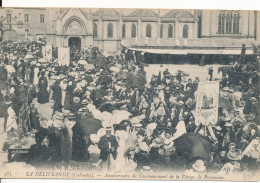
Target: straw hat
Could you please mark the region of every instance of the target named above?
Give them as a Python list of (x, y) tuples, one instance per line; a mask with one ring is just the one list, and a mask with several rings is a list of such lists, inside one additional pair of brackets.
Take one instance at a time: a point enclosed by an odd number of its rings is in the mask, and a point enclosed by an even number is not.
[(142, 172), (153, 172), (153, 171), (150, 166), (143, 166), (143, 168), (139, 171)]
[(225, 91), (229, 91), (229, 88), (228, 87), (224, 87), (223, 90)]
[(157, 138), (155, 138), (153, 142), (157, 145), (161, 146), (162, 145), (164, 144), (164, 139), (160, 136), (158, 134)]
[(232, 127), (233, 126), (232, 123), (225, 123), (225, 127)]
[(159, 85), (155, 88), (158, 90), (162, 90), (164, 88), (160, 85)]
[(242, 156), (242, 154), (241, 150), (231, 150), (233, 151), (229, 151), (227, 155), (228, 159), (235, 161), (240, 160), (241, 160)]
[(53, 123), (53, 127), (55, 127), (57, 129), (62, 129), (64, 127), (64, 123), (60, 120), (56, 119), (58, 120), (54, 120)]
[(85, 98), (84, 100), (82, 100), (81, 104), (86, 105), (88, 104), (88, 102)]
[(196, 160), (196, 161), (192, 166), (193, 169), (199, 172), (202, 172), (206, 170), (206, 168), (203, 161), (199, 159), (200, 160)]
[(141, 142), (139, 145), (140, 150), (147, 152), (149, 151), (149, 147), (145, 142)]
[(142, 126), (142, 124), (138, 123), (133, 123), (132, 126), (134, 127), (136, 127), (139, 128), (137, 127), (141, 128)]

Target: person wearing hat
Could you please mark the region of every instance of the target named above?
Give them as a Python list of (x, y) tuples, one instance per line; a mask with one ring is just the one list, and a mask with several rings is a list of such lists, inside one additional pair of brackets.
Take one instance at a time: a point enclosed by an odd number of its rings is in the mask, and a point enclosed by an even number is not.
[(213, 130), (215, 134), (216, 139), (218, 140), (218, 145), (217, 143), (218, 147), (218, 148), (222, 148), (222, 143), (224, 134), (223, 133), (223, 128), (221, 126), (217, 125), (218, 126), (213, 126)]
[(53, 148), (49, 147), (49, 142), (48, 131), (45, 129), (44, 128), (40, 128), (38, 132), (35, 133), (35, 138), (36, 144), (31, 145), (29, 150), (27, 158), (26, 163), (31, 165), (37, 169), (45, 169), (50, 167), (54, 167), (54, 160), (55, 160), (57, 156)]
[(130, 122), (131, 121), (125, 120), (124, 120), (119, 123), (118, 131), (117, 129), (115, 132), (115, 136), (117, 140), (118, 144), (117, 153), (115, 169), (117, 171), (121, 171), (124, 166), (125, 159), (124, 156), (125, 151), (126, 143), (128, 136), (127, 128)]
[(72, 81), (69, 80), (65, 90), (65, 96), (64, 105), (64, 109), (69, 110), (71, 109), (72, 97), (74, 89), (75, 86), (74, 86)]
[(208, 71), (209, 77), (210, 75), (209, 81), (212, 81), (213, 77), (213, 67), (209, 67)]
[(224, 165), (219, 172), (219, 173), (223, 175), (223, 174), (226, 175), (233, 175), (239, 171), (240, 169), (240, 161), (242, 157), (242, 153), (240, 149), (232, 149), (234, 150), (229, 150), (229, 151), (227, 155), (228, 160), (229, 158), (229, 162), (225, 164)]
[(4, 64), (1, 64), (0, 67), (0, 91), (5, 90), (6, 90), (6, 84), (5, 84), (7, 80), (8, 73), (6, 68), (5, 68)]
[(149, 163), (149, 151), (150, 149), (146, 142), (142, 141), (138, 143), (135, 149), (134, 160), (137, 164), (137, 168), (136, 169), (137, 171), (141, 169), (143, 166), (147, 166)]
[(38, 103), (43, 104), (48, 102), (49, 100), (49, 95), (47, 90), (48, 84), (48, 82), (45, 76), (45, 72), (43, 70), (41, 73), (41, 77), (39, 79), (38, 83), (38, 87), (39, 91), (37, 95), (38, 97)]
[(240, 143), (242, 139), (242, 135), (244, 134), (243, 127), (244, 127), (243, 122), (239, 121), (236, 121), (232, 124), (234, 124), (233, 134), (232, 141), (238, 144), (239, 143)]
[[(118, 147), (118, 143), (115, 136), (111, 134), (112, 130), (112, 127), (108, 126), (107, 128), (106, 126), (106, 135), (102, 136), (99, 141), (98, 146), (101, 151), (100, 150), (100, 155), (99, 157), (102, 161), (101, 166), (102, 164), (102, 169), (105, 170), (114, 169), (115, 167), (114, 162), (117, 156), (117, 152), (116, 152)], [(109, 163), (110, 161), (110, 165)]]
[(164, 139), (162, 137), (160, 132), (156, 130), (155, 129), (152, 135), (153, 137), (152, 142), (149, 146), (150, 150), (149, 159), (150, 162), (153, 166), (158, 167), (160, 166), (162, 162), (160, 160), (160, 156), (159, 152), (161, 148), (164, 144)]
[(250, 125), (249, 123), (247, 134), (246, 132), (243, 136), (243, 140), (247, 142), (246, 145), (247, 145), (253, 140), (260, 137), (260, 132), (258, 127), (255, 123), (251, 123)]
[[(6, 132), (7, 128), (7, 124), (9, 116), (8, 113), (8, 108), (10, 111), (9, 107), (11, 106), (12, 102), (11, 100), (6, 100), (5, 102), (3, 95), (0, 93), (1, 110), (2, 114), (1, 117), (4, 117), (4, 132)], [(2, 134), (2, 131), (1, 132)]]
[(233, 123), (236, 121), (241, 121), (244, 125), (246, 122), (246, 121), (244, 117), (242, 117), (242, 115), (240, 113), (239, 109), (235, 109), (234, 114), (234, 118), (230, 121)]
[(60, 81), (58, 80), (57, 79), (51, 88), (53, 92), (52, 95), (52, 99), (54, 103), (53, 108), (53, 115), (55, 111), (57, 111), (61, 112), (62, 110), (62, 106), (61, 102), (62, 98), (62, 90), (60, 86)]
[(141, 96), (140, 92), (138, 88), (138, 87), (135, 86), (134, 89), (132, 96), (131, 94), (130, 102), (132, 107), (136, 107), (137, 103), (137, 102)]
[(153, 171), (150, 166), (143, 166), (141, 170), (140, 171), (140, 172), (145, 173), (152, 173)]
[(228, 147), (228, 146), (231, 142), (233, 134), (232, 129), (233, 126), (231, 122), (230, 124), (229, 122), (225, 124), (225, 127), (226, 131), (223, 137), (222, 146), (224, 148)]
[(167, 127), (165, 130), (164, 135), (164, 145), (162, 147), (163, 153), (162, 155), (166, 170), (168, 167), (169, 169), (170, 158), (172, 154), (173, 154), (175, 149), (174, 147), (174, 143), (172, 139), (173, 133), (174, 133), (171, 127)]
[(195, 119), (193, 115), (192, 115), (187, 118), (189, 118), (187, 123), (186, 128), (187, 132), (194, 132), (196, 128)]
[(193, 166), (191, 166), (194, 173), (196, 172), (201, 174), (201, 173), (206, 171), (206, 167), (203, 160), (199, 159), (195, 161), (192, 165)]
[(227, 74), (223, 74), (222, 80), (221, 83), (221, 87), (224, 88), (228, 86), (228, 79), (226, 75)]
[(72, 149), (73, 145), (72, 147), (73, 140), (72, 142), (73, 133), (72, 129), (73, 127), (76, 123), (76, 118), (74, 114), (70, 112), (67, 117), (68, 118), (65, 118), (64, 124), (67, 131), (68, 136), (68, 140), (67, 143), (68, 141), (67, 147), (68, 145), (68, 155), (69, 159), (72, 159)]
[(70, 110), (75, 114), (78, 114), (78, 111), (82, 106), (81, 102), (83, 97), (83, 92), (81, 88), (80, 83), (79, 82), (76, 86), (72, 95), (71, 105), (69, 106), (71, 106)]
[(221, 148), (217, 151), (216, 155), (213, 158), (213, 164), (212, 166), (214, 167), (210, 167), (214, 170), (212, 171), (220, 171), (220, 170), (224, 165), (225, 164), (228, 162), (227, 154), (227, 150), (225, 148)]
[(38, 63), (37, 63), (35, 68), (34, 69), (34, 73), (33, 80), (34, 78), (33, 83), (36, 87), (38, 84), (39, 79), (38, 76), (40, 71), (39, 66), (40, 68), (40, 64)]
[(191, 88), (192, 92), (193, 90), (193, 83), (191, 77), (190, 79), (189, 77), (188, 82), (186, 85), (186, 91), (188, 87)]

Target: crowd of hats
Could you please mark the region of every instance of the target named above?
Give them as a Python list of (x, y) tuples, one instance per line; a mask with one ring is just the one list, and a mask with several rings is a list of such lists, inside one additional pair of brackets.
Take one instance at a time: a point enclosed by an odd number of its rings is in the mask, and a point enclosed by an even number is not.
[[(175, 134), (175, 126), (167, 124), (171, 109), (183, 109), (183, 114), (179, 121), (184, 121), (187, 128), (190, 122), (194, 124), (195, 97), (194, 94), (200, 78), (183, 82), (182, 78), (188, 75), (182, 71), (172, 74), (167, 71), (163, 74), (153, 76), (150, 83), (146, 82), (146, 74), (140, 61), (126, 60), (122, 58), (107, 57), (99, 53), (96, 59), (80, 58), (81, 62), (77, 60), (71, 62), (70, 67), (63, 67), (58, 65), (57, 61), (43, 62), (39, 62), (40, 54), (40, 46), (44, 43), (9, 43), (4, 45), (11, 50), (15, 50), (17, 45), (24, 45), (25, 49), (23, 48), (20, 54), (12, 63), (14, 66), (17, 61), (27, 62), (28, 67), (39, 67), (49, 79), (50, 84), (58, 80), (63, 88), (70, 84), (76, 85), (73, 95), (78, 92), (82, 94), (73, 98), (74, 103), (80, 103), (81, 106), (76, 114), (69, 110), (62, 110), (62, 112), (55, 112), (52, 119), (47, 125), (52, 126), (59, 129), (64, 127), (64, 119), (68, 118), (70, 120), (77, 121), (77, 115), (83, 115), (90, 114), (95, 118), (102, 121), (103, 128), (111, 128), (112, 125), (129, 126), (142, 129), (138, 134), (142, 136), (148, 136), (149, 132), (154, 141), (152, 142), (157, 146), (167, 145), (170, 143), (159, 137), (164, 133)], [(253, 128), (257, 134), (254, 138), (258, 137), (259, 133), (258, 126), (255, 124), (257, 119), (255, 115), (250, 123), (246, 120), (245, 122), (238, 119), (234, 120), (236, 112), (243, 116), (241, 109), (250, 103), (258, 103), (257, 96), (254, 94), (250, 95), (249, 100), (243, 102), (243, 95), (231, 87), (224, 87), (221, 91), (220, 95), (226, 98), (232, 103), (233, 100), (240, 100), (240, 105), (236, 109), (231, 103), (231, 111), (223, 109), (223, 115), (219, 115), (219, 121), (222, 122), (212, 127), (216, 132), (220, 131), (224, 137), (226, 133), (236, 133), (238, 129), (233, 129), (233, 127), (241, 127), (244, 135), (243, 140), (250, 144), (252, 135), (251, 132)], [(228, 152), (227, 157), (231, 160), (237, 160), (241, 159), (241, 149), (237, 148), (241, 143), (241, 139), (235, 143), (236, 148), (233, 148), (230, 140), (231, 146), (224, 148)], [(142, 92), (142, 106), (137, 102), (131, 105), (131, 99), (137, 91)], [(97, 143), (99, 139), (104, 133), (104, 129), (100, 129), (94, 137), (92, 134), (92, 140)], [(123, 103), (118, 107), (111, 105), (115, 108), (109, 109), (101, 110), (102, 105), (108, 103), (113, 104)], [(203, 172), (205, 168), (201, 161), (196, 161), (193, 168)], [(115, 96), (116, 88), (126, 91), (126, 95), (121, 99)], [(149, 146), (145, 143), (141, 143), (139, 147), (143, 151), (149, 151)], [(143, 167), (142, 171), (150, 171), (150, 167)], [(146, 111), (150, 111), (150, 116), (147, 115)], [(25, 59), (26, 55), (32, 55)], [(187, 88), (183, 85), (187, 83)], [(170, 94), (167, 98), (165, 94)]]

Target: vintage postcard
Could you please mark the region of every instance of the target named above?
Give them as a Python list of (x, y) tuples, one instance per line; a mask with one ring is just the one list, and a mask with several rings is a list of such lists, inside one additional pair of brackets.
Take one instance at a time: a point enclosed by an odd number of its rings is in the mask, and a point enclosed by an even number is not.
[(259, 68), (260, 62), (260, 11), (233, 10), (137, 9), (44, 8), (18, 8), (6, 7), (0, 9), (0, 168), (0, 178), (46, 178), (69, 179), (126, 179), (153, 180), (260, 181), (260, 164)]

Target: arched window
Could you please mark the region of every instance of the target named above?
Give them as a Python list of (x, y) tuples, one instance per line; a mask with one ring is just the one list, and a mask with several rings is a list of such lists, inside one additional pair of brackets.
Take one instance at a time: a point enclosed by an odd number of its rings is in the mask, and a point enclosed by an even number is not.
[(111, 23), (110, 22), (107, 26), (107, 37), (109, 38), (113, 38), (113, 24)]
[(134, 24), (132, 24), (131, 31), (131, 37), (134, 38), (136, 37), (136, 25)]
[(163, 24), (161, 24), (160, 27), (160, 38), (163, 38)]
[(226, 34), (231, 34), (232, 30), (231, 32), (232, 26), (232, 12), (228, 12), (226, 15)]
[(188, 35), (189, 27), (186, 23), (183, 27), (183, 38), (188, 38)]
[(239, 34), (239, 27), (240, 15), (239, 11), (222, 11), (219, 13), (218, 22), (218, 33), (221, 34)]
[(126, 36), (126, 26), (127, 25), (123, 24), (122, 29), (122, 38), (125, 38)]
[(93, 28), (94, 39), (95, 38), (99, 37), (98, 36), (97, 26), (95, 22)]
[(170, 23), (168, 26), (168, 38), (173, 38), (173, 27)]
[(152, 28), (150, 24), (147, 24), (146, 29), (146, 37), (151, 37), (152, 32)]
[(238, 11), (236, 11), (235, 13), (234, 11), (233, 20), (233, 33), (235, 34), (239, 34), (239, 21), (240, 15)]
[(224, 29), (225, 31), (224, 27), (225, 23), (224, 25), (225, 15), (226, 14), (222, 11), (221, 11), (218, 18), (218, 33), (220, 34), (224, 34)]

